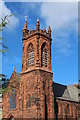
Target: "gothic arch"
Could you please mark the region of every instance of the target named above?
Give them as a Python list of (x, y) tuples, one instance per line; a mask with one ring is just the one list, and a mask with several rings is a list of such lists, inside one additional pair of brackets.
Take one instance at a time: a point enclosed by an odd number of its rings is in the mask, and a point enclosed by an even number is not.
[(47, 61), (48, 56), (47, 58), (48, 54), (48, 48), (47, 50), (48, 47), (46, 43), (47, 42), (44, 42), (41, 47), (41, 66), (43, 66), (47, 67), (47, 63), (48, 59)]
[(34, 50), (34, 47), (32, 43), (31, 42), (28, 44), (27, 51), (30, 52)]
[(34, 47), (32, 43), (30, 42), (28, 45), (27, 50), (27, 54), (28, 62), (28, 66), (30, 66), (34, 65)]
[[(9, 118), (9, 120), (12, 120), (12, 118), (14, 118), (14, 115), (12, 113), (10, 113), (7, 118)], [(15, 119), (14, 120), (15, 120)]]
[(43, 42), (41, 46), (41, 50), (45, 45), (46, 50), (48, 47), (48, 46), (46, 42)]
[(13, 87), (12, 92), (10, 95), (10, 109), (12, 109), (16, 108), (16, 98), (17, 94), (15, 89)]

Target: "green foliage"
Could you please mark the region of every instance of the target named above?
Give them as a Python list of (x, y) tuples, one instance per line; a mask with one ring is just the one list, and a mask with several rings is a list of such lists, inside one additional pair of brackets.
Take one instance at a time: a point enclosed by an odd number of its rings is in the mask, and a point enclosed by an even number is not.
[(0, 74), (0, 93), (2, 93), (2, 94), (6, 91), (9, 81), (9, 80), (6, 75), (2, 74)]
[(7, 15), (3, 18), (1, 18), (0, 29), (1, 32), (5, 27), (6, 29), (6, 25), (9, 24), (10, 21), (9, 20), (10, 17), (14, 15), (15, 14), (10, 14), (12, 15)]
[[(1, 18), (0, 29), (0, 33), (6, 28), (10, 21), (9, 20), (10, 17), (14, 15), (12, 13), (11, 15), (7, 15), (3, 18)], [(5, 53), (8, 49), (8, 47), (3, 43), (5, 40), (6, 39), (1, 36), (3, 35), (0, 35), (0, 46), (3, 48), (0, 49), (0, 53)]]
[[(12, 79), (11, 78), (12, 82), (7, 82), (9, 83), (9, 87), (7, 83), (7, 85), (3, 85), (5, 86), (1, 88), (1, 93), (4, 94), (6, 92), (14, 94), (12, 91), (14, 87), (15, 88), (19, 89), (19, 86), (20, 78), (14, 78), (16, 79)], [(16, 87), (15, 85), (16, 83)], [(15, 83), (15, 84), (14, 85), (14, 83)]]
[(5, 89), (1, 88), (0, 88), (0, 94), (2, 94), (3, 96)]

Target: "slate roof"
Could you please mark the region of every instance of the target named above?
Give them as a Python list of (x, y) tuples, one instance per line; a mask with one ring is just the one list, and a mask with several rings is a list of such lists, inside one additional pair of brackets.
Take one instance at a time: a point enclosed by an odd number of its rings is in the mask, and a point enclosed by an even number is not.
[(60, 99), (72, 101), (79, 102), (78, 95), (78, 88), (75, 86), (74, 85), (68, 86), (56, 83), (53, 82), (53, 87), (54, 97)]
[[(77, 87), (73, 85), (70, 86), (64, 85), (57, 83), (53, 82), (53, 87), (54, 97), (58, 99), (67, 100), (77, 102), (79, 102), (78, 94), (79, 92)], [(17, 77), (20, 79), (20, 73), (16, 72)]]

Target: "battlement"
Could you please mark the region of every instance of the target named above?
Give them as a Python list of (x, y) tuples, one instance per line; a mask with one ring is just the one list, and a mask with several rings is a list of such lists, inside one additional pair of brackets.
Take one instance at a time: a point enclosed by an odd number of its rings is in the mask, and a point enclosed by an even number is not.
[(40, 28), (39, 20), (37, 19), (36, 29), (34, 30), (31, 28), (29, 31), (27, 25), (27, 21), (25, 21), (25, 23), (22, 33), (23, 31), (23, 39), (21, 40), (25, 40), (37, 34), (41, 35), (42, 36), (46, 37), (51, 40), (52, 40), (51, 37), (51, 29), (49, 25), (48, 32), (47, 32), (45, 28), (42, 30)]

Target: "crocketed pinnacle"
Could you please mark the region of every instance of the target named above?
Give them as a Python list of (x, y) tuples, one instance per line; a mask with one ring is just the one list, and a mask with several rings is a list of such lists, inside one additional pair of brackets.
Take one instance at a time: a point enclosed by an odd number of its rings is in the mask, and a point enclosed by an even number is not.
[(39, 19), (37, 19), (36, 30), (40, 31), (39, 30), (40, 28)]
[(48, 32), (50, 37), (51, 37), (51, 29), (49, 24)]
[(27, 29), (28, 31), (27, 22), (25, 19), (24, 29)]
[(13, 72), (15, 72), (15, 66), (13, 66)]

